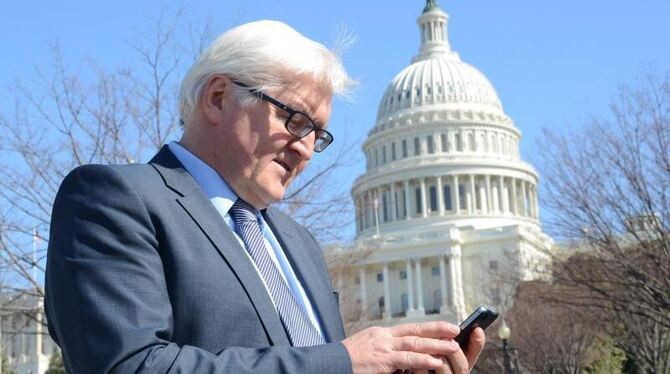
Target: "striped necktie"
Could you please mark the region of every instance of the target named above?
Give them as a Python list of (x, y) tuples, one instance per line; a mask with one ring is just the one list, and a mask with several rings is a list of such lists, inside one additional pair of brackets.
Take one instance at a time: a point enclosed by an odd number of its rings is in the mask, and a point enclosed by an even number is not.
[(235, 223), (237, 231), (246, 245), (247, 250), (265, 281), (271, 297), (275, 305), (281, 320), (294, 346), (312, 346), (326, 343), (323, 338), (314, 326), (281, 275), (278, 268), (272, 260), (264, 243), (263, 235), (260, 228), (257, 215), (258, 211), (242, 199), (238, 199), (231, 208), (229, 213)]

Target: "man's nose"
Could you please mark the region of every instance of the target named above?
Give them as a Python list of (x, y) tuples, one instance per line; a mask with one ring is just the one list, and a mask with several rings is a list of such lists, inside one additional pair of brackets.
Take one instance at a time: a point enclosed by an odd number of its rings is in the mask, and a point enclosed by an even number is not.
[(310, 160), (314, 152), (315, 138), (315, 134), (316, 133), (312, 132), (301, 139), (295, 138), (289, 143), (289, 148), (296, 152), (301, 160), (308, 161)]

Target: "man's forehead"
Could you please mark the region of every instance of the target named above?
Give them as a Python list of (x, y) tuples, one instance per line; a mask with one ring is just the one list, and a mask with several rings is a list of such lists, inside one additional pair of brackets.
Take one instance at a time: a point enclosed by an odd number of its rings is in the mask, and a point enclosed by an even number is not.
[[(285, 103), (294, 109), (303, 112), (309, 116), (320, 125), (324, 125), (327, 121), (330, 112), (332, 96), (332, 90), (324, 84), (318, 82), (312, 79), (296, 79), (287, 85), (276, 93), (277, 97), (283, 99)], [(327, 111), (324, 113), (321, 109), (325, 101)]]

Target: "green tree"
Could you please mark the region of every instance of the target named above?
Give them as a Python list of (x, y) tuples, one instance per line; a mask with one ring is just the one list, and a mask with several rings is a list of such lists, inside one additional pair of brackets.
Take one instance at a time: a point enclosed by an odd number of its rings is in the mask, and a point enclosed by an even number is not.
[(5, 352), (0, 352), (0, 372), (4, 374), (16, 374), (16, 372), (10, 368), (10, 367), (7, 356), (3, 353)]
[(62, 356), (60, 352), (57, 352), (52, 355), (49, 362), (49, 366), (47, 370), (46, 369), (45, 374), (66, 374), (66, 371), (63, 364)]
[(615, 374), (623, 372), (623, 366), (626, 359), (625, 352), (618, 347), (616, 345), (611, 337), (607, 336), (606, 337), (600, 338), (593, 346), (591, 350), (592, 359), (593, 361), (585, 368), (584, 373), (593, 374)]

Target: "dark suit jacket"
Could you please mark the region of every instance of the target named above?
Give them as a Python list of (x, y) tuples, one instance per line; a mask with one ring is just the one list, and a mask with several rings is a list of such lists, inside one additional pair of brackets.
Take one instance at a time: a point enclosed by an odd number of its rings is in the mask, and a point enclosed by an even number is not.
[(147, 165), (102, 166), (92, 165), (77, 168), (66, 177), (57, 195), (53, 208), (46, 274), (46, 311), (51, 336), (61, 346), (68, 371), (72, 373), (184, 373), (245, 372), (351, 373), (351, 363), (345, 348), (339, 341), (345, 336), (336, 300), (319, 245), (307, 231), (281, 212), (271, 208), (264, 213), (319, 315), (328, 344), (312, 347), (292, 347), (278, 315), (257, 273), (233, 233), (193, 179), (165, 146)]

